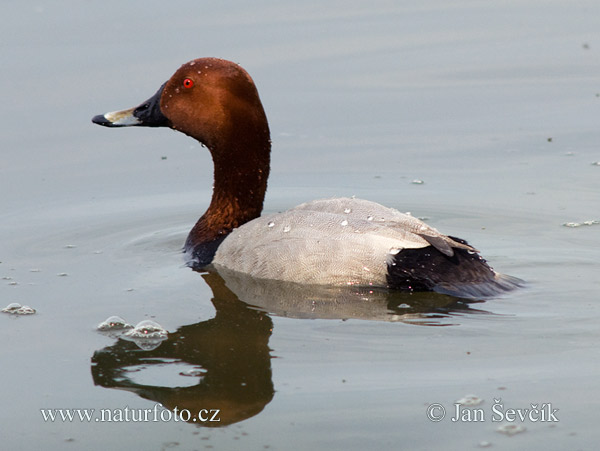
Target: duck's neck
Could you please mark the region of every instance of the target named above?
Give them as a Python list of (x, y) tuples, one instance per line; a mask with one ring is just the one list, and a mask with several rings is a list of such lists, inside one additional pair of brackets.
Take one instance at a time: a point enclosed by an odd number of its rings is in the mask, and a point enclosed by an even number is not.
[(204, 266), (210, 262), (219, 244), (234, 229), (260, 216), (262, 212), (270, 166), (270, 142), (268, 128), (252, 140), (241, 143), (225, 143), (210, 148), (214, 164), (214, 181), (212, 198), (209, 207), (191, 230), (186, 241), (185, 252), (190, 253), (195, 260), (194, 266)]

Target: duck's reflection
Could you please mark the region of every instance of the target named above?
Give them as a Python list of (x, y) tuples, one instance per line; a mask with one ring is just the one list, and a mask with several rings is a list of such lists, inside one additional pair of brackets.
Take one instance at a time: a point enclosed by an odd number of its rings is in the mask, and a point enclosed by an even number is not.
[(324, 319), (353, 319), (402, 322), (419, 325), (441, 326), (451, 324), (442, 322), (439, 319), (466, 313), (486, 313), (469, 307), (475, 302), (433, 292), (419, 292), (409, 293), (370, 287), (342, 287), (310, 286), (273, 280), (264, 280), (253, 278), (245, 274), (219, 268), (218, 274), (235, 297), (247, 304), (278, 316), (297, 318)]
[[(213, 292), (212, 302), (216, 310), (215, 318), (195, 324), (180, 327), (155, 349), (144, 350), (131, 341), (120, 339), (114, 345), (95, 352), (92, 358), (92, 375), (96, 385), (133, 392), (146, 399), (152, 400), (173, 411), (187, 411), (192, 414), (188, 421), (205, 426), (224, 426), (244, 420), (258, 414), (273, 399), (274, 391), (272, 379), (270, 350), (267, 344), (274, 328), (269, 313), (281, 316), (301, 318), (360, 319), (403, 322), (422, 325), (449, 325), (440, 319), (453, 315), (481, 311), (472, 309), (460, 299), (433, 293), (394, 293), (364, 289), (326, 289), (254, 280), (243, 275), (221, 271), (201, 274)], [(191, 386), (160, 386), (137, 383), (132, 380), (132, 368), (147, 367), (186, 363), (202, 370), (198, 384)], [(198, 421), (198, 413), (203, 411), (206, 418), (215, 410), (219, 410), (218, 421)]]
[[(250, 308), (239, 300), (226, 288), (222, 279), (208, 273), (205, 277), (213, 292), (212, 302), (216, 310), (215, 318), (195, 324), (183, 326), (173, 333), (154, 350), (141, 350), (134, 342), (121, 339), (114, 345), (95, 352), (92, 358), (92, 373), (95, 384), (105, 387), (123, 389), (133, 392), (144, 398), (155, 401), (172, 410), (176, 408), (181, 412), (185, 409), (194, 415), (206, 410), (204, 417), (211, 416), (210, 411), (219, 410), (218, 421), (201, 421), (203, 426), (225, 426), (253, 416), (260, 412), (272, 399), (274, 392), (271, 374), (270, 351), (268, 341), (272, 331), (272, 320), (265, 312)], [(130, 368), (137, 366), (165, 365), (167, 361), (171, 363), (186, 363), (204, 369), (198, 384), (186, 387), (153, 386), (135, 383), (130, 377)], [(194, 416), (189, 420), (196, 423), (199, 419)]]

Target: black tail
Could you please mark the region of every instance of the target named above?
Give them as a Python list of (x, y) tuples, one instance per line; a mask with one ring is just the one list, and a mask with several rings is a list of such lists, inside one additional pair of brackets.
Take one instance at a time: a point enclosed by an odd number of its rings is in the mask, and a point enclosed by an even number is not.
[[(447, 256), (432, 246), (417, 249), (405, 249), (398, 253), (388, 265), (388, 271), (387, 282), (390, 288), (405, 291), (433, 291), (458, 297), (470, 299), (481, 299), (493, 297), (521, 286), (522, 282), (520, 279), (496, 273), (479, 254), (463, 249), (453, 248), (454, 256)], [(461, 239), (450, 237), (454, 240), (464, 244), (469, 244)]]

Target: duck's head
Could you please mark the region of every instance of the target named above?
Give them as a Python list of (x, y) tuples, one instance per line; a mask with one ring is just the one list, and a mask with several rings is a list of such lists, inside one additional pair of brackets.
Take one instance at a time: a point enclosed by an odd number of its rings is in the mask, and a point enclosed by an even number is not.
[(243, 68), (232, 62), (215, 58), (200, 58), (182, 65), (173, 75), (151, 98), (136, 107), (95, 116), (91, 121), (97, 124), (109, 127), (142, 126), (155, 127), (169, 127), (193, 137), (207, 146), (215, 156), (226, 151), (231, 156), (230, 152), (239, 148), (244, 142), (244, 151), (255, 143), (269, 143), (269, 131), (266, 116), (253, 80)]
[(270, 137), (267, 119), (254, 82), (245, 70), (233, 62), (214, 58), (201, 58), (186, 63), (149, 99), (137, 107), (96, 116), (92, 119), (93, 123), (109, 127), (141, 126), (156, 127), (168, 127), (186, 134), (198, 140), (210, 150), (214, 164), (214, 176), (213, 195), (209, 208), (191, 231), (185, 248), (198, 255), (203, 253), (204, 246), (209, 246), (213, 253), (216, 248), (209, 243), (218, 243), (235, 228), (259, 216), (262, 210), (270, 167)]

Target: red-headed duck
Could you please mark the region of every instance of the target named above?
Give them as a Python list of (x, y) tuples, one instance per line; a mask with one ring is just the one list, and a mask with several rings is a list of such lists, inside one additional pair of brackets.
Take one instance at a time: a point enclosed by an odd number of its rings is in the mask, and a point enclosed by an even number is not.
[(367, 285), (402, 290), (431, 290), (467, 298), (489, 297), (514, 288), (519, 284), (518, 279), (496, 273), (466, 241), (445, 235), (414, 217), (369, 201), (352, 198), (336, 198), (309, 202), (282, 213), (261, 217), (269, 172), (271, 143), (268, 122), (254, 82), (247, 72), (237, 64), (217, 58), (200, 58), (184, 64), (149, 100), (134, 108), (96, 116), (91, 120), (97, 124), (110, 127), (136, 126), (169, 127), (195, 138), (209, 149), (214, 163), (214, 189), (210, 206), (191, 230), (184, 246), (190, 266), (198, 269), (211, 265), (245, 273), (257, 278), (323, 285)]

